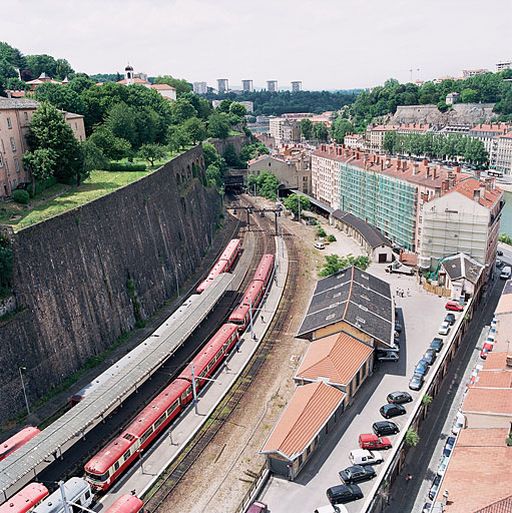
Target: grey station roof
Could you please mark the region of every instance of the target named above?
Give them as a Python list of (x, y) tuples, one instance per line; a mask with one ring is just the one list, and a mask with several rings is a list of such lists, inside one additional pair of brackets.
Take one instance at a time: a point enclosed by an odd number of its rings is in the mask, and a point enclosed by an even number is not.
[(390, 246), (392, 245), (390, 241), (380, 230), (358, 217), (350, 213), (338, 209), (331, 214), (333, 218), (342, 222), (353, 228), (355, 230), (360, 234), (372, 249), (383, 245)]
[(444, 259), (442, 265), (452, 281), (455, 281), (464, 278), (470, 282), (476, 284), (483, 270), (483, 266), (464, 253), (460, 253), (458, 254)]
[(146, 344), (146, 350), (126, 366), (123, 373), (107, 381), (30, 441), (0, 463), (0, 491), (9, 496), (9, 489), (19, 480), (36, 469), (46, 459), (53, 460), (52, 456), (61, 448), (71, 446), (70, 441), (81, 436), (101, 421), (103, 415), (118, 405), (157, 370), (192, 333), (204, 319), (231, 284), (232, 274), (223, 274), (216, 278), (210, 287), (200, 295), (193, 295), (184, 303), (149, 337), (142, 344)]
[(307, 313), (297, 336), (306, 338), (313, 332), (321, 328), (343, 321), (357, 328), (380, 342), (389, 346), (393, 345), (394, 309), (390, 287), (388, 283), (366, 272), (360, 270), (352, 266), (318, 282)]
[(17, 98), (0, 98), (0, 110), (9, 109), (33, 109), (38, 107), (39, 103), (34, 100), (29, 99)]

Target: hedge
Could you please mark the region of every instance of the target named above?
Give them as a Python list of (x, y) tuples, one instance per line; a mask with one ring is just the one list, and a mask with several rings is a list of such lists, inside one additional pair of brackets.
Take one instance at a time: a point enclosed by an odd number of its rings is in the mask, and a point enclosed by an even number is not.
[(108, 167), (108, 171), (146, 171), (147, 167), (144, 163), (117, 162), (110, 162)]
[(25, 190), (19, 189), (13, 191), (12, 196), (13, 200), (17, 203), (25, 205), (29, 203), (30, 197), (29, 193)]

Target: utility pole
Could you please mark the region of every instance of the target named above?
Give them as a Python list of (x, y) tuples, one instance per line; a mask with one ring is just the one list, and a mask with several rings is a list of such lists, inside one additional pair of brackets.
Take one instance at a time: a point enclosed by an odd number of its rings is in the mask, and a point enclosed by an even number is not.
[(72, 513), (72, 511), (69, 505), (66, 495), (65, 490), (64, 483), (62, 480), (58, 482), (64, 509), (64, 513)]
[(30, 415), (30, 409), (25, 386), (23, 376), (23, 371), (27, 371), (26, 367), (22, 366), (23, 367), (19, 367), (19, 371), (21, 382), (23, 392), (27, 411), (27, 414)]

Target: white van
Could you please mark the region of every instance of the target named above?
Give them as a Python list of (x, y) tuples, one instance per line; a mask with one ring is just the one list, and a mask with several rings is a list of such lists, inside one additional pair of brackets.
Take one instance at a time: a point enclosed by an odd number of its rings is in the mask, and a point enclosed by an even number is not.
[(350, 452), (349, 459), (353, 465), (373, 465), (382, 463), (384, 461), (382, 456), (379, 454), (368, 450), (362, 449), (357, 449)]
[(512, 275), (512, 270), (511, 266), (505, 266), (502, 270), (500, 276), (501, 279), (510, 279)]

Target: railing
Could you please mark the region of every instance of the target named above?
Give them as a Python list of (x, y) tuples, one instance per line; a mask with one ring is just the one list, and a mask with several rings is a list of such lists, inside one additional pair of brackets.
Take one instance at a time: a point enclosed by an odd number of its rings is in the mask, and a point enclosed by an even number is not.
[(235, 511), (235, 513), (245, 513), (251, 504), (259, 494), (261, 490), (267, 482), (270, 476), (270, 472), (265, 463), (260, 469), (258, 473), (252, 473), (246, 472), (250, 477), (254, 479), (249, 489), (241, 502), (238, 507)]

